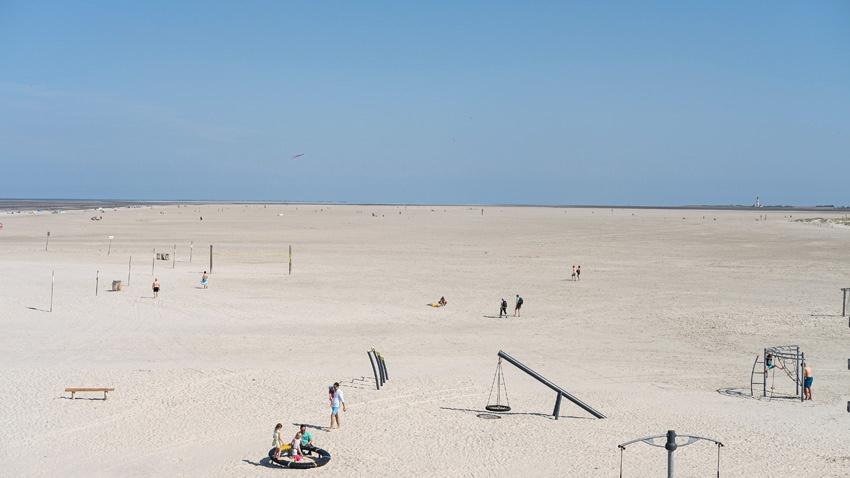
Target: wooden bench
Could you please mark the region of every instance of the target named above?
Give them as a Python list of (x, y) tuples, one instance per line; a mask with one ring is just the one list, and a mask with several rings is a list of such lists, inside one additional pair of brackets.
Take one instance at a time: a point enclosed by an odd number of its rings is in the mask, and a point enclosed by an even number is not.
[(114, 391), (114, 388), (96, 387), (69, 387), (65, 388), (65, 392), (71, 392), (71, 399), (75, 399), (75, 393), (80, 392), (103, 392), (104, 396), (103, 399), (106, 400), (107, 398), (107, 393)]

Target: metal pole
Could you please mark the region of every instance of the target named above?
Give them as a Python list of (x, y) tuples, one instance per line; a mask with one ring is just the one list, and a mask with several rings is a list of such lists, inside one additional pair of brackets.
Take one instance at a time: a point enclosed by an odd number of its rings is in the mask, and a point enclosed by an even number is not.
[(289, 245), (289, 275), (291, 275), (292, 269), (292, 247), (293, 246)]
[(127, 284), (128, 288), (130, 284), (131, 270), (132, 260), (132, 256), (130, 256), (128, 264), (128, 269)]
[(45, 251), (48, 251), (48, 247), (50, 235), (50, 233), (48, 230), (45, 246)]
[(843, 318), (846, 314), (847, 294), (848, 290), (847, 288), (843, 288), (842, 290), (843, 294), (842, 307), (842, 316)]
[(211, 274), (213, 270), (213, 245), (210, 245), (209, 260), (209, 273)]
[(668, 467), (667, 478), (674, 478), (674, 456), (673, 454), (677, 447), (677, 445), (675, 441), (676, 437), (676, 433), (672, 430), (668, 430), (667, 435), (667, 441), (664, 448), (668, 451)]
[(96, 277), (96, 296), (98, 295), (99, 285), (99, 270), (97, 270)]
[(173, 270), (175, 268), (176, 258), (176, 245), (177, 244), (173, 245), (172, 262), (172, 266)]
[(553, 414), (555, 420), (558, 420), (560, 411), (560, 408), (562, 396), (560, 393), (558, 393), (555, 404)]
[(795, 394), (800, 395), (800, 369), (801, 367), (799, 345), (795, 347), (796, 352), (795, 361), (795, 374), (796, 376), (795, 381)]
[(380, 391), (380, 382), (374, 359), (373, 358), (373, 351), (367, 351), (367, 356), (369, 357), (373, 372), (376, 382), (376, 389)]
[(111, 253), (111, 247), (112, 237), (109, 238), (108, 251), (108, 257)]
[(54, 293), (55, 277), (55, 270), (53, 270), (51, 276), (51, 285), (50, 300), (50, 304), (49, 311), (52, 312), (53, 308), (53, 297)]
[[(805, 354), (801, 352), (800, 356), (800, 360), (801, 360), (800, 364), (798, 368), (798, 388), (799, 386), (799, 369), (805, 366)], [(804, 390), (801, 388), (799, 392), (800, 398), (802, 403), (804, 400)]]
[(190, 258), (189, 262), (192, 263), (193, 249), (193, 242), (190, 242)]
[(156, 256), (155, 249), (153, 250), (152, 263), (152, 272), (151, 276), (155, 276), (155, 262)]
[(767, 353), (767, 349), (763, 349), (763, 357), (762, 355), (763, 361), (763, 397), (767, 397), (766, 388), (767, 377), (768, 373), (766, 361)]

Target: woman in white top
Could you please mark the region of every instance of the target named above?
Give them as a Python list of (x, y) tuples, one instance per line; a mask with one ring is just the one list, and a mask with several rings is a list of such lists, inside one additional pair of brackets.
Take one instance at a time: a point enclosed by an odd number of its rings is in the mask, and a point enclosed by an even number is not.
[(302, 434), (299, 430), (296, 434), (291, 443), (291, 447), (289, 452), (290, 456), (294, 457), (298, 456), (302, 456), (301, 443)]

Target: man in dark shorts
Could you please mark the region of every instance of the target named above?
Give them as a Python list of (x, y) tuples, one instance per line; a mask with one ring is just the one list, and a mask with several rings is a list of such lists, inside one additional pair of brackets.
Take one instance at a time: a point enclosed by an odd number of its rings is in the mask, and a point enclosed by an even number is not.
[(523, 304), (523, 299), (517, 293), (516, 298), (515, 309), (514, 314), (515, 318), (520, 316), (520, 310)]
[(576, 269), (576, 280), (580, 280), (581, 268), (581, 267), (579, 264)]
[(503, 297), (501, 300), (500, 309), (500, 313), (499, 317), (501, 318), (502, 316), (507, 317), (507, 303), (506, 301)]
[(160, 284), (158, 280), (158, 278), (155, 278), (152, 284), (152, 287), (154, 298), (158, 297), (159, 289), (160, 291)]

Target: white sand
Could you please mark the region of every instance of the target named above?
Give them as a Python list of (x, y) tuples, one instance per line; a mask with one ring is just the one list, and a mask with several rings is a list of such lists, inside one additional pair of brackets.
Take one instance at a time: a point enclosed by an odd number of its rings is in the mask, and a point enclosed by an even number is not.
[[(299, 473), (264, 466), (275, 422), (284, 422), (286, 439), (296, 433), (295, 422), (328, 425), (326, 386), (340, 380), (350, 407), (338, 432), (316, 431), (316, 441), (334, 455), (328, 466), (308, 473), (319, 476), (617, 476), (619, 442), (672, 429), (723, 440), (723, 476), (850, 476), (850, 418), (846, 410), (850, 381), (847, 319), (840, 318), (840, 287), (850, 287), (850, 230), (790, 222), (775, 212), (765, 222), (748, 212), (495, 208), (440, 207), (294, 206), (208, 206), (106, 210), (100, 223), (90, 221), (93, 211), (0, 217), (0, 382), (0, 476), (280, 476)], [(814, 402), (756, 400), (720, 394), (718, 388), (749, 392), (751, 362), (764, 346), (800, 343), (815, 371)], [(560, 421), (550, 419), (555, 394), (509, 365), (504, 369), (513, 412), (499, 420), (480, 419), (501, 348), (608, 415), (597, 421), (565, 400)], [(626, 450), (626, 477), (663, 475), (665, 450), (637, 444)], [(716, 450), (704, 442), (677, 451), (679, 476), (712, 476)], [(380, 393), (356, 379), (372, 375), (365, 351), (373, 345), (386, 354), (391, 380)], [(169, 251), (177, 243), (177, 262), (156, 264), (163, 290), (158, 300), (151, 299), (151, 250)], [(115, 386), (107, 401), (63, 399), (65, 386)], [(501, 296), (511, 300), (516, 292), (526, 298), (522, 319), (494, 319)], [(215, 261), (208, 291), (197, 288), (210, 243), (215, 244)], [(133, 255), (132, 285), (121, 293), (106, 292), (112, 279), (126, 279), (128, 256)], [(57, 271), (53, 313), (43, 312), (49, 304), (50, 270)], [(570, 264), (582, 264), (582, 281), (568, 282)], [(287, 245), (294, 247), (294, 274), (286, 276)], [(450, 301), (445, 309), (426, 307), (443, 295)], [(101, 290), (95, 298), (95, 270), (101, 269)], [(778, 389), (793, 391), (793, 384), (777, 377)], [(195, 241), (193, 264), (188, 262), (188, 241)], [(44, 252), (44, 234), (51, 230), (50, 251)], [(106, 235), (116, 236), (108, 257)]]

